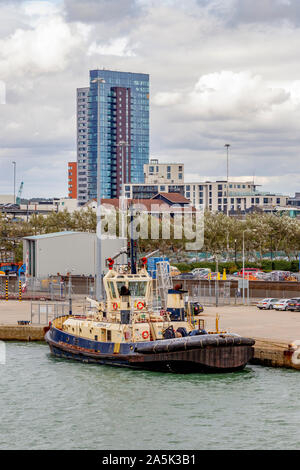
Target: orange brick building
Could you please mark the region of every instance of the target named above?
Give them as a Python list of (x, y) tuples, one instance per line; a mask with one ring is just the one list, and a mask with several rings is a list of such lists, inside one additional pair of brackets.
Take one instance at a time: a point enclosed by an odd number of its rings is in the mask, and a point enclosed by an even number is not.
[(77, 199), (77, 162), (69, 162), (68, 165), (68, 197), (73, 199)]

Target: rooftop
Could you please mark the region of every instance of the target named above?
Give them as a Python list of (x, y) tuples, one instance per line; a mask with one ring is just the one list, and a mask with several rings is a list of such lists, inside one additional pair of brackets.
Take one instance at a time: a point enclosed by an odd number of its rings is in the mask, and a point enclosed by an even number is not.
[(190, 204), (190, 200), (183, 196), (182, 194), (178, 193), (174, 193), (168, 192), (170, 193), (163, 192), (161, 192), (151, 198), (150, 200), (156, 199), (160, 196), (161, 196), (171, 202), (177, 204), (175, 203), (179, 203)]
[(57, 232), (44, 234), (41, 235), (31, 236), (24, 237), (24, 239), (29, 240), (37, 240), (41, 239), (50, 238), (68, 235), (74, 234), (78, 234), (85, 233), (85, 232), (66, 231), (65, 231), (61, 232)]

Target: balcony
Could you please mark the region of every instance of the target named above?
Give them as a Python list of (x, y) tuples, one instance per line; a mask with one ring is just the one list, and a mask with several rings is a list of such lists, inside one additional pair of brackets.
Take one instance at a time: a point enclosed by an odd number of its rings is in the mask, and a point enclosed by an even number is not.
[[(245, 196), (249, 196), (253, 197), (260, 196), (283, 196), (282, 194), (278, 193), (274, 194), (274, 193), (258, 191), (229, 191), (228, 194), (229, 197), (234, 197), (234, 196), (238, 197)], [(225, 196), (227, 195), (225, 190)]]

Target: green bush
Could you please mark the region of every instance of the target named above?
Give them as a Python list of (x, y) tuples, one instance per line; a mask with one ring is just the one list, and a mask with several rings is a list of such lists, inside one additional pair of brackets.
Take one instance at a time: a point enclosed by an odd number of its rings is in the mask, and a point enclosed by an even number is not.
[[(285, 271), (298, 272), (299, 270), (299, 262), (296, 260), (291, 261), (281, 260), (273, 260), (273, 269), (272, 268), (272, 262), (269, 260), (264, 260), (260, 263), (245, 262), (245, 268), (258, 268), (264, 271), (269, 272), (273, 270), (279, 270)], [(204, 262), (184, 263), (173, 264), (182, 272), (188, 272), (196, 268), (210, 268), (212, 272), (216, 272), (216, 263), (212, 262)], [(233, 263), (235, 262), (225, 262), (223, 263), (219, 263), (219, 272), (222, 273), (225, 267), (227, 273), (233, 273), (242, 269), (242, 262)]]

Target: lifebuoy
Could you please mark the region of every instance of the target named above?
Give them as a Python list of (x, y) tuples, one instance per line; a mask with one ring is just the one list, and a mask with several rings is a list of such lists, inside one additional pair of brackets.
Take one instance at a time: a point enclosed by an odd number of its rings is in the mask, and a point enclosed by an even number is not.
[(141, 310), (144, 308), (144, 303), (140, 301), (137, 303), (137, 307), (140, 311)]
[(147, 331), (143, 331), (142, 334), (143, 339), (147, 339), (149, 336), (149, 332)]
[(296, 349), (292, 355), (291, 360), (294, 365), (300, 365), (300, 340), (297, 340), (292, 343), (293, 348), (294, 347), (296, 347)]
[(113, 309), (116, 310), (118, 309), (118, 305), (115, 301), (113, 304)]

